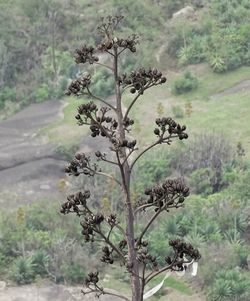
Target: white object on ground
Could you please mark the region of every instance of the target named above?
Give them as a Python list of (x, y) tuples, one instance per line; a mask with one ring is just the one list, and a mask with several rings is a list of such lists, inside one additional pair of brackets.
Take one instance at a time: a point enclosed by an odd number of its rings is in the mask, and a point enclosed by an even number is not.
[(151, 289), (143, 295), (143, 300), (145, 300), (152, 296), (153, 295), (163, 286), (164, 282), (166, 279), (167, 278), (171, 275), (171, 272), (168, 272), (160, 283), (153, 288)]

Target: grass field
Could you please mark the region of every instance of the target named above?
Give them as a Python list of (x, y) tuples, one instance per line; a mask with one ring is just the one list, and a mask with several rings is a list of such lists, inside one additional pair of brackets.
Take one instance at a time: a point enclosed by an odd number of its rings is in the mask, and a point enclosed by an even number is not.
[[(235, 147), (238, 142), (241, 142), (246, 152), (247, 157), (250, 158), (250, 139), (246, 138), (250, 136), (250, 107), (249, 90), (243, 91), (237, 93), (216, 97), (217, 94), (230, 88), (247, 79), (250, 79), (250, 67), (242, 67), (235, 71), (223, 74), (216, 74), (207, 68), (195, 72), (199, 80), (199, 85), (196, 90), (179, 96), (175, 96), (171, 94), (171, 84), (175, 78), (171, 75), (168, 84), (155, 87), (145, 92), (135, 105), (131, 112), (131, 116), (135, 119), (136, 124), (133, 129), (131, 134), (138, 140), (140, 145), (145, 146), (156, 138), (153, 132), (155, 126), (154, 119), (160, 115), (156, 108), (162, 103), (164, 115), (174, 117), (173, 111), (173, 107), (176, 106), (183, 110), (184, 118), (175, 118), (179, 123), (187, 125), (187, 131), (191, 140), (195, 135), (206, 131), (218, 133), (224, 133)], [(79, 127), (76, 123), (75, 117), (78, 105), (85, 101), (84, 99), (68, 98), (64, 98), (65, 106), (63, 112), (63, 118), (43, 129), (42, 133), (47, 133), (51, 141), (61, 145), (72, 145), (84, 137), (88, 132), (88, 128), (84, 126)], [(123, 96), (123, 103), (126, 109), (134, 96), (128, 93)], [(187, 116), (185, 109), (185, 105), (187, 102), (191, 103), (192, 109), (191, 115)]]
[[(211, 72), (203, 74), (199, 76), (199, 86), (197, 90), (180, 96), (171, 95), (170, 90), (168, 85), (164, 85), (153, 88), (145, 93), (135, 106), (131, 113), (132, 117), (139, 122), (139, 127), (140, 141), (142, 145), (146, 144), (154, 139), (153, 129), (155, 128), (154, 120), (158, 116), (157, 107), (160, 102), (164, 108), (164, 115), (174, 117), (172, 110), (173, 106), (178, 106), (184, 111), (184, 118), (175, 118), (179, 123), (187, 125), (187, 129), (190, 139), (196, 134), (207, 131), (225, 134), (235, 147), (238, 142), (242, 142), (244, 148), (248, 157), (250, 156), (250, 139), (246, 139), (250, 134), (250, 103), (249, 90), (243, 91), (230, 95), (219, 97), (213, 96), (228, 89), (247, 79), (250, 79), (250, 67), (244, 67), (235, 71), (221, 75), (215, 74)], [(191, 102), (193, 112), (189, 117), (185, 113), (185, 103)], [(130, 96), (126, 95), (124, 104), (128, 105)], [(134, 131), (135, 136), (138, 134)]]
[[(130, 293), (130, 286), (128, 280), (129, 279), (125, 280), (123, 275), (125, 275), (129, 276), (123, 272), (121, 272), (120, 267), (117, 267), (113, 266), (112, 270), (109, 270), (110, 273), (108, 278), (107, 276), (108, 281), (106, 281), (102, 284), (104, 287), (114, 289), (128, 296)], [(190, 288), (182, 279), (178, 279), (177, 277), (173, 277), (171, 276), (166, 279), (162, 288), (170, 289), (174, 290), (182, 295), (191, 296), (193, 292)], [(162, 280), (164, 276), (165, 275), (160, 275), (156, 277), (149, 283), (149, 285), (145, 290), (145, 292), (149, 290), (153, 287), (159, 284)], [(161, 296), (161, 291), (154, 296), (150, 298), (150, 300), (155, 301), (159, 300)]]

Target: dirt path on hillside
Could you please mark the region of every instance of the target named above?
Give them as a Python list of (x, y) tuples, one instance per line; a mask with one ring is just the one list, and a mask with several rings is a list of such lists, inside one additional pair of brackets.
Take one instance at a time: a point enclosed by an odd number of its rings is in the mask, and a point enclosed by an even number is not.
[(39, 104), (33, 104), (26, 108), (7, 120), (0, 123), (0, 204), (4, 202), (8, 199), (12, 199), (12, 206), (14, 201), (23, 203), (27, 203), (44, 198), (57, 197), (59, 179), (64, 176), (64, 170), (65, 162), (58, 157), (55, 152), (55, 146), (49, 142), (47, 137), (38, 135), (38, 133), (42, 128), (56, 120), (60, 117), (63, 104), (59, 101), (49, 101)]
[(48, 283), (41, 285), (34, 285), (36, 284), (13, 287), (6, 287), (0, 291), (0, 301), (98, 301), (96, 300), (103, 301), (120, 301), (121, 299), (109, 295), (101, 296), (100, 298), (96, 298), (92, 295), (84, 296), (81, 292), (82, 287), (73, 287)]
[[(75, 287), (60, 285), (53, 284), (45, 281), (45, 283), (41, 285), (34, 285), (36, 284), (20, 286), (0, 288), (0, 301), (99, 301), (119, 301), (123, 299), (114, 296), (108, 295), (104, 295), (97, 298), (92, 294), (84, 296), (81, 292), (82, 288), (81, 286), (75, 286)], [(205, 297), (201, 295), (197, 294), (193, 295), (186, 295), (182, 294), (175, 290), (171, 289), (164, 289), (165, 293), (165, 296), (162, 296), (159, 301), (205, 301)], [(116, 292), (112, 290), (109, 291), (116, 293)]]
[(245, 80), (240, 82), (232, 87), (225, 90), (219, 93), (215, 94), (210, 97), (214, 98), (219, 98), (224, 96), (236, 94), (241, 92), (250, 91), (250, 78), (249, 80)]

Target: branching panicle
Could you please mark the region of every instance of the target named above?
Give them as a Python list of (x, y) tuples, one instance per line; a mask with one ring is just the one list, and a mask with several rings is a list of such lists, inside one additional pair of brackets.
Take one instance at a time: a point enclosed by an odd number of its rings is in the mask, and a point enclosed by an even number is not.
[(109, 38), (114, 32), (117, 28), (121, 21), (123, 20), (124, 16), (120, 15), (114, 16), (109, 15), (109, 16), (101, 18), (101, 20), (100, 24), (97, 28), (97, 30), (101, 36)]
[(132, 52), (136, 52), (136, 46), (139, 42), (139, 37), (136, 35), (134, 34), (130, 36), (124, 39), (125, 38), (121, 38), (113, 37), (115, 38), (110, 38), (101, 42), (97, 47), (98, 50), (104, 52), (104, 51), (108, 52), (109, 51), (113, 48), (119, 49), (119, 54), (123, 52), (123, 51), (127, 49), (131, 51)]
[(114, 262), (113, 255), (112, 257), (113, 250), (108, 247), (109, 246), (104, 246), (102, 249), (103, 254), (100, 260), (105, 263), (109, 264), (113, 264)]
[(90, 46), (84, 45), (75, 50), (75, 60), (76, 64), (80, 64), (81, 63), (83, 64), (87, 62), (90, 64), (92, 64), (99, 61), (99, 59), (98, 57), (93, 54), (95, 54), (95, 50), (93, 46)]
[(91, 164), (91, 160), (89, 156), (87, 156), (83, 153), (77, 153), (75, 156), (75, 157), (65, 169), (65, 172), (69, 174), (70, 175), (78, 176), (81, 174), (87, 175), (90, 176), (94, 176), (96, 173), (101, 172), (101, 171), (95, 163), (92, 166)]
[(138, 261), (142, 263), (143, 265), (149, 269), (154, 270), (158, 270), (158, 266), (159, 264), (156, 258), (156, 256), (151, 255), (148, 250), (147, 248), (142, 248), (144, 249), (140, 249), (137, 253), (138, 254), (137, 257)]
[(79, 192), (75, 194), (69, 195), (67, 198), (67, 202), (63, 203), (61, 207), (61, 213), (66, 214), (71, 213), (69, 212), (74, 212), (78, 214), (78, 215), (83, 209), (85, 213), (86, 206), (86, 202), (87, 200), (90, 196), (90, 192), (89, 190), (85, 190), (82, 194), (82, 192)]
[[(147, 89), (165, 83), (166, 79), (159, 70), (141, 68), (128, 74), (120, 75), (119, 66), (119, 58), (121, 53), (127, 49), (135, 53), (138, 42), (138, 35), (132, 35), (126, 38), (116, 37), (114, 33), (123, 17), (119, 16), (113, 17), (108, 15), (107, 19), (103, 18), (98, 30), (102, 37), (102, 41), (96, 48), (84, 45), (76, 49), (75, 60), (77, 64), (83, 63), (98, 64), (110, 69), (114, 80), (115, 104), (93, 94), (90, 89), (91, 75), (86, 75), (72, 81), (66, 94), (78, 96), (82, 95), (87, 96), (92, 100), (99, 100), (104, 106), (98, 108), (93, 101), (79, 105), (76, 117), (78, 125), (88, 125), (92, 137), (103, 136), (110, 142), (109, 148), (114, 154), (114, 158), (99, 150), (95, 150), (95, 159), (118, 166), (119, 178), (101, 171), (97, 164), (92, 162), (89, 156), (83, 153), (77, 153), (74, 158), (65, 169), (66, 174), (77, 176), (83, 174), (89, 176), (101, 175), (107, 177), (118, 184), (119, 191), (124, 197), (124, 205), (125, 227), (120, 226), (117, 215), (112, 212), (107, 216), (92, 209), (88, 201), (90, 194), (89, 190), (69, 195), (66, 202), (61, 205), (61, 214), (75, 213), (81, 219), (80, 224), (82, 228), (81, 232), (86, 242), (102, 241), (104, 244), (100, 261), (109, 264), (116, 262), (122, 264), (131, 277), (132, 301), (143, 301), (145, 285), (158, 275), (166, 270), (179, 272), (185, 270), (187, 262), (191, 263), (200, 259), (199, 251), (188, 244), (179, 240), (172, 240), (168, 243), (173, 249), (173, 256), (167, 256), (165, 260), (167, 265), (162, 267), (157, 258), (150, 253), (150, 243), (143, 238), (153, 223), (163, 211), (167, 212), (171, 209), (184, 206), (185, 199), (189, 194), (189, 190), (182, 178), (166, 180), (161, 184), (145, 190), (146, 197), (140, 199), (135, 206), (131, 199), (131, 173), (136, 162), (148, 151), (154, 147), (164, 143), (170, 145), (174, 137), (182, 140), (188, 138), (185, 125), (181, 125), (168, 116), (155, 119), (156, 127), (154, 131), (157, 140), (141, 151), (137, 156), (132, 158), (138, 148), (138, 141), (128, 135), (135, 121), (129, 117), (129, 113), (136, 102)], [(116, 296), (128, 301), (127, 297), (106, 290), (98, 285), (100, 275), (96, 272), (88, 274), (85, 280), (86, 290), (82, 291), (84, 294), (95, 293), (97, 297), (104, 294)], [(146, 220), (140, 232), (135, 230), (135, 214), (150, 208), (154, 209), (150, 218)], [(124, 114), (122, 107), (122, 93), (127, 89), (135, 95)], [(105, 52), (110, 55), (112, 62), (112, 67), (98, 62), (97, 51)], [(122, 238), (118, 243), (114, 241), (115, 231), (122, 233)]]
[(157, 185), (151, 188), (147, 188), (145, 191), (145, 195), (149, 197), (146, 201), (141, 200), (137, 207), (144, 210), (150, 207), (155, 207), (156, 213), (161, 207), (168, 211), (169, 208), (177, 207), (184, 202), (185, 198), (189, 195), (189, 189), (181, 178), (172, 180), (168, 179), (161, 185)]
[[(198, 261), (201, 257), (201, 256), (198, 250), (196, 249), (190, 244), (184, 242), (179, 239), (175, 239), (177, 240), (171, 240), (169, 243), (169, 245), (173, 248), (175, 255), (176, 253), (181, 261), (182, 259), (182, 264), (183, 262), (183, 260), (187, 260), (192, 261), (190, 260)], [(167, 259), (169, 259), (168, 257)]]
[(78, 78), (77, 79), (72, 81), (66, 93), (66, 95), (70, 96), (71, 95), (79, 96), (83, 94), (86, 89), (88, 88), (91, 83), (91, 77), (89, 74)]
[(162, 72), (161, 72), (156, 69), (151, 69), (146, 70), (142, 68), (139, 69), (135, 71), (132, 71), (128, 76), (126, 73), (121, 76), (123, 77), (120, 77), (120, 84), (125, 88), (129, 87), (132, 94), (136, 93), (137, 90), (139, 94), (143, 94), (144, 90), (157, 85), (162, 84), (166, 82), (166, 77), (162, 76)]
[[(159, 128), (155, 128), (154, 133), (154, 134), (160, 138), (161, 142), (164, 142), (164, 134), (166, 133), (170, 135), (169, 138), (170, 138), (175, 135), (177, 135), (180, 140), (187, 139), (189, 134), (185, 133), (186, 127), (185, 125), (181, 126), (181, 125), (176, 123), (172, 118), (168, 117), (164, 117), (162, 118), (157, 118), (155, 122), (158, 127)], [(166, 139), (169, 141), (170, 143), (170, 139)]]

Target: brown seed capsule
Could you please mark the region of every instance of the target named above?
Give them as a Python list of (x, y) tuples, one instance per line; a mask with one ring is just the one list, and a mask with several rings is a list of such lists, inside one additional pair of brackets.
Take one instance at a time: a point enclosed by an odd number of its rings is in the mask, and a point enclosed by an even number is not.
[(83, 157), (82, 156), (80, 153), (77, 153), (75, 156), (76, 159), (79, 160)]
[(185, 199), (182, 195), (180, 198), (179, 196), (179, 203), (183, 203)]
[(155, 128), (154, 131), (155, 135), (159, 135), (160, 134), (160, 130), (157, 128)]
[(95, 153), (96, 157), (100, 158), (102, 155), (100, 151), (96, 151)]

